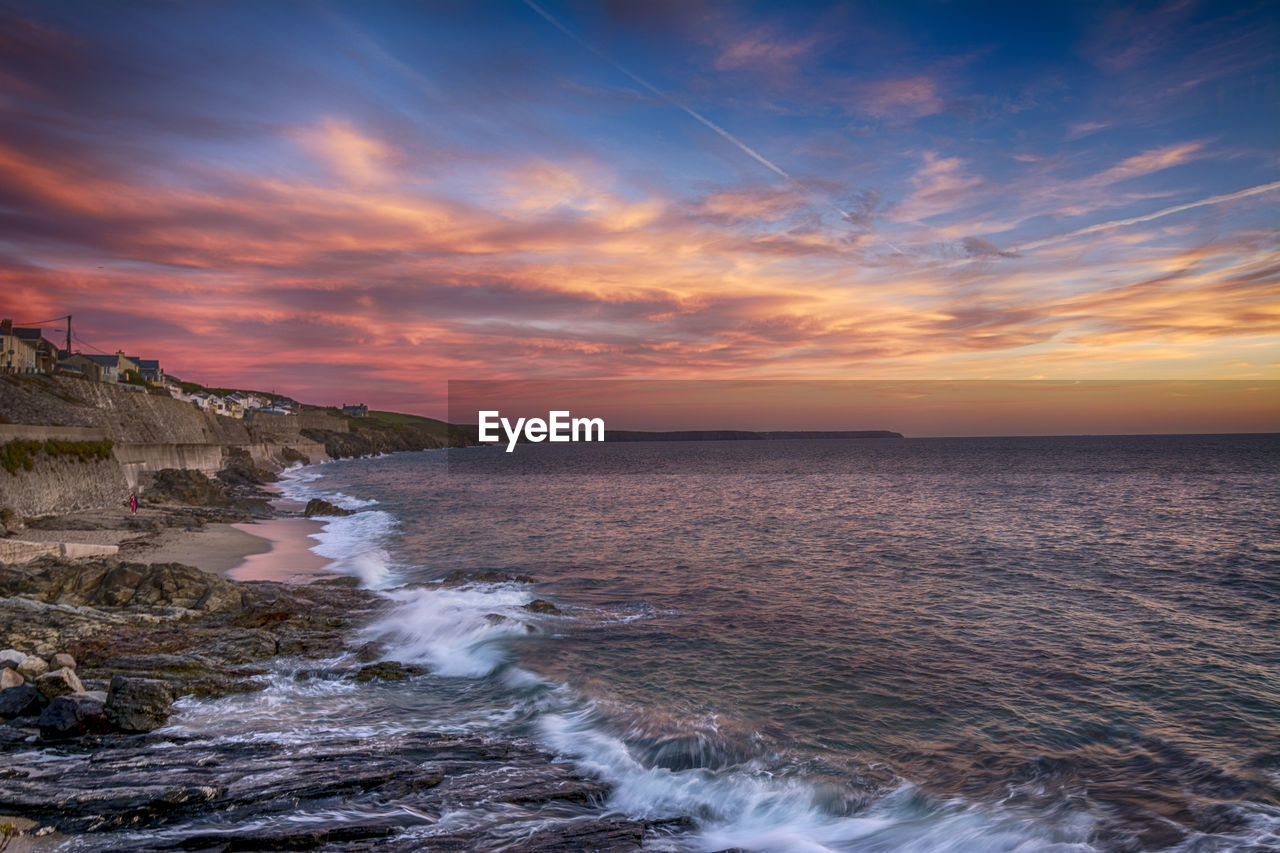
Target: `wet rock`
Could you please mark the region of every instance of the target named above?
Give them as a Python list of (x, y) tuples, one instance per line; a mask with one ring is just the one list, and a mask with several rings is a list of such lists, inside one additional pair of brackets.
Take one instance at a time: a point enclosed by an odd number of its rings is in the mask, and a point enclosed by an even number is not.
[(352, 589), (358, 589), (361, 585), (361, 579), (355, 576), (345, 575), (313, 581), (314, 585), (340, 587)]
[(214, 507), (230, 507), (233, 502), (224, 485), (216, 480), (212, 480), (199, 471), (182, 469), (162, 469), (144, 477), (143, 485), (145, 498), (151, 502), (171, 502), (195, 506)]
[(385, 661), (364, 666), (353, 676), (356, 681), (365, 682), (374, 680), (397, 681), (427, 673), (425, 669), (417, 666), (407, 665), (394, 661)]
[(62, 668), (42, 675), (35, 679), (35, 685), (44, 696), (50, 700), (54, 698), (84, 691), (84, 687), (74, 670)]
[(310, 518), (317, 516), (346, 516), (355, 515), (354, 511), (342, 508), (322, 499), (316, 498), (309, 500), (304, 510), (305, 517)]
[(536, 599), (524, 605), (523, 609), (532, 613), (546, 615), (563, 615), (562, 611), (552, 603), (542, 599)]
[(0, 671), (0, 690), (5, 690), (23, 685), (27, 680), (15, 669), (5, 668)]
[(50, 670), (48, 662), (37, 656), (31, 655), (25, 657), (16, 667), (17, 671), (28, 680), (33, 680), (46, 673)]
[(28, 656), (19, 650), (10, 648), (0, 651), (0, 668), (9, 668), (16, 669), (18, 664)]
[(46, 699), (34, 685), (25, 684), (20, 686), (10, 688), (0, 691), (0, 719), (10, 719), (38, 715), (46, 703)]
[(53, 656), (51, 663), (53, 669), (61, 668), (76, 669), (76, 660), (72, 655), (65, 653), (58, 653)]
[(512, 574), (504, 572), (491, 570), (479, 572), (469, 572), (462, 570), (456, 570), (445, 577), (441, 582), (442, 586), (449, 588), (465, 586), (471, 584), (518, 583), (531, 584), (536, 582), (534, 578), (521, 574)]
[(112, 679), (105, 705), (106, 719), (114, 726), (124, 731), (137, 732), (147, 732), (164, 725), (167, 721), (175, 698), (174, 690), (170, 684), (160, 680), (117, 676)]
[(20, 567), (0, 567), (0, 594), (29, 596), (44, 603), (99, 607), (150, 606), (219, 611), (243, 606), (242, 589), (227, 579), (179, 563), (134, 563), (108, 559), (82, 563), (48, 558)]
[(104, 713), (102, 704), (92, 697), (84, 694), (64, 695), (54, 697), (40, 715), (37, 721), (41, 736), (46, 739), (63, 739), (89, 734), (98, 734), (110, 731), (111, 727)]
[(506, 624), (513, 625), (521, 625), (526, 633), (534, 633), (538, 630), (532, 625), (515, 620), (501, 614), (493, 613), (489, 613), (484, 616), (487, 623), (491, 625), (502, 625)]
[(375, 641), (371, 641), (363, 644), (355, 650), (354, 655), (356, 661), (362, 663), (371, 663), (375, 662), (384, 656), (388, 650), (385, 644)]
[[(537, 850), (546, 853), (577, 851), (637, 851), (655, 833), (672, 833), (661, 824), (590, 813), (609, 791), (604, 784), (578, 775), (571, 765), (557, 762), (529, 742), (423, 733), (367, 737), (320, 736), (304, 745), (172, 737), (160, 742), (154, 736), (106, 736), (92, 740), (92, 749), (68, 745), (53, 766), (23, 748), (10, 754), (0, 791), (0, 813), (17, 813), (57, 827), (63, 833), (103, 833), (83, 840), (88, 849), (137, 849), (142, 832), (146, 849), (247, 850), (322, 848), (349, 851), (456, 851)], [(500, 820), (423, 835), (405, 830), (433, 828), (441, 814), (462, 809), (502, 816)], [(291, 819), (301, 812), (309, 815), (305, 824)], [(114, 828), (127, 830), (130, 835), (109, 835)]]

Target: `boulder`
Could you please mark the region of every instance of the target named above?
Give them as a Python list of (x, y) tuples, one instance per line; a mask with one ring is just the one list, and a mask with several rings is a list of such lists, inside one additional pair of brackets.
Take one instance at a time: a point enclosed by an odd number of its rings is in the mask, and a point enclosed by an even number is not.
[(425, 674), (426, 670), (420, 667), (402, 664), (396, 661), (385, 661), (364, 666), (355, 674), (354, 679), (361, 682), (368, 682), (376, 679), (390, 681), (402, 680), (419, 675)]
[(10, 532), (22, 530), (25, 526), (22, 517), (13, 509), (9, 507), (0, 509), (0, 523)]
[(42, 658), (32, 655), (26, 657), (17, 665), (17, 671), (27, 679), (35, 679), (49, 672), (50, 668), (48, 663)]
[(442, 587), (453, 588), (474, 584), (518, 583), (531, 584), (536, 582), (534, 578), (526, 575), (509, 573), (492, 570), (476, 572), (469, 572), (462, 570), (455, 570), (441, 580)]
[(76, 669), (77, 663), (74, 657), (67, 653), (59, 653), (52, 656), (52, 668), (57, 669), (61, 668)]
[(132, 732), (147, 732), (164, 725), (168, 720), (175, 695), (173, 688), (168, 682), (157, 679), (116, 677), (112, 679), (105, 706), (105, 714), (110, 723), (120, 729)]
[(317, 516), (347, 516), (354, 515), (355, 511), (342, 508), (322, 499), (316, 498), (309, 500), (305, 508), (304, 513), (305, 517), (310, 518)]
[(523, 609), (532, 613), (547, 615), (563, 615), (562, 611), (552, 603), (542, 599), (536, 599), (524, 605)]
[(102, 704), (90, 696), (82, 693), (75, 695), (63, 695), (55, 697), (39, 716), (37, 724), (44, 739), (57, 739), (75, 737), (86, 734), (103, 733), (110, 731), (111, 727), (104, 713)]
[(19, 686), (0, 691), (0, 719), (9, 719), (25, 716), (36, 716), (47, 702), (36, 686), (29, 684)]
[(81, 692), (85, 689), (73, 669), (61, 668), (42, 675), (35, 679), (36, 686), (45, 697), (51, 700), (56, 697), (64, 696), (74, 693)]
[(16, 669), (18, 664), (28, 656), (19, 650), (10, 648), (0, 651), (0, 668), (11, 668)]
[(245, 603), (243, 590), (225, 578), (179, 563), (133, 563), (109, 559), (84, 563), (50, 559), (25, 566), (24, 571), (0, 572), (0, 595), (26, 595), (44, 603), (99, 607), (151, 606), (216, 611), (240, 608)]
[(4, 690), (23, 685), (27, 680), (15, 669), (5, 668), (0, 670), (0, 690)]
[(85, 698), (96, 702), (100, 705), (105, 707), (106, 702), (109, 694), (109, 690), (88, 690), (69, 695), (75, 698)]

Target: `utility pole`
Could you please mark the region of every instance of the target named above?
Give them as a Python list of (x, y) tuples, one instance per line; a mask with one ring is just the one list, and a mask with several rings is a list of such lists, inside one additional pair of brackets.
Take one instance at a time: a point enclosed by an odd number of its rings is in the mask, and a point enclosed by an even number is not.
[(68, 359), (71, 355), (71, 325), (72, 315), (69, 313), (66, 317), (67, 322), (66, 337), (66, 350)]

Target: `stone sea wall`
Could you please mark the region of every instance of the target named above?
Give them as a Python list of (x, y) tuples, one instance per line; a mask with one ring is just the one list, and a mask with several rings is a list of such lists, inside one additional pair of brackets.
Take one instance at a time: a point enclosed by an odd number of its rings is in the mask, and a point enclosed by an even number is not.
[(123, 504), (130, 494), (130, 488), (121, 465), (114, 458), (85, 460), (66, 456), (51, 457), (41, 451), (33, 454), (33, 468), (29, 471), (20, 468), (12, 474), (0, 467), (0, 507), (12, 508), (25, 518), (59, 512), (69, 512)]
[(245, 453), (257, 468), (277, 472), (290, 464), (443, 446), (444, 437), (423, 423), (380, 423), (371, 418), (352, 420), (314, 407), (295, 415), (257, 413), (240, 420), (203, 411), (193, 404), (143, 390), (70, 377), (33, 375), (29, 376), (0, 376), (0, 446), (11, 441), (111, 441), (113, 458), (74, 468), (63, 461), (39, 460), (33, 469), (10, 474), (0, 470), (0, 508), (10, 507), (27, 516), (89, 509), (114, 504), (147, 485), (146, 473), (169, 469), (190, 470), (212, 475), (225, 469), (233, 459), (242, 465)]
[[(39, 451), (33, 455), (34, 468), (10, 473), (0, 468), (0, 507), (11, 507), (25, 517), (76, 511), (122, 504), (132, 492), (145, 486), (144, 473), (168, 469), (194, 470), (210, 476), (224, 468), (228, 454), (244, 450), (258, 467), (277, 470), (301, 458), (312, 462), (325, 460), (324, 445), (301, 435), (300, 424), (285, 416), (263, 419), (260, 424), (204, 412), (191, 403), (123, 387), (66, 377), (0, 377), (0, 445), (15, 441), (112, 441), (112, 459), (85, 461), (49, 457)], [(346, 427), (343, 420), (317, 414), (306, 422), (335, 432)]]

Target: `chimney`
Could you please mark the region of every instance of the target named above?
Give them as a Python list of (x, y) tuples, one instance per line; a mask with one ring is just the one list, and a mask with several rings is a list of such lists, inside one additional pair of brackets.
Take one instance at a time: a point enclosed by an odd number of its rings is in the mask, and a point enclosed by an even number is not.
[(0, 321), (0, 334), (12, 335), (13, 331), (13, 322), (10, 318), (6, 318)]

